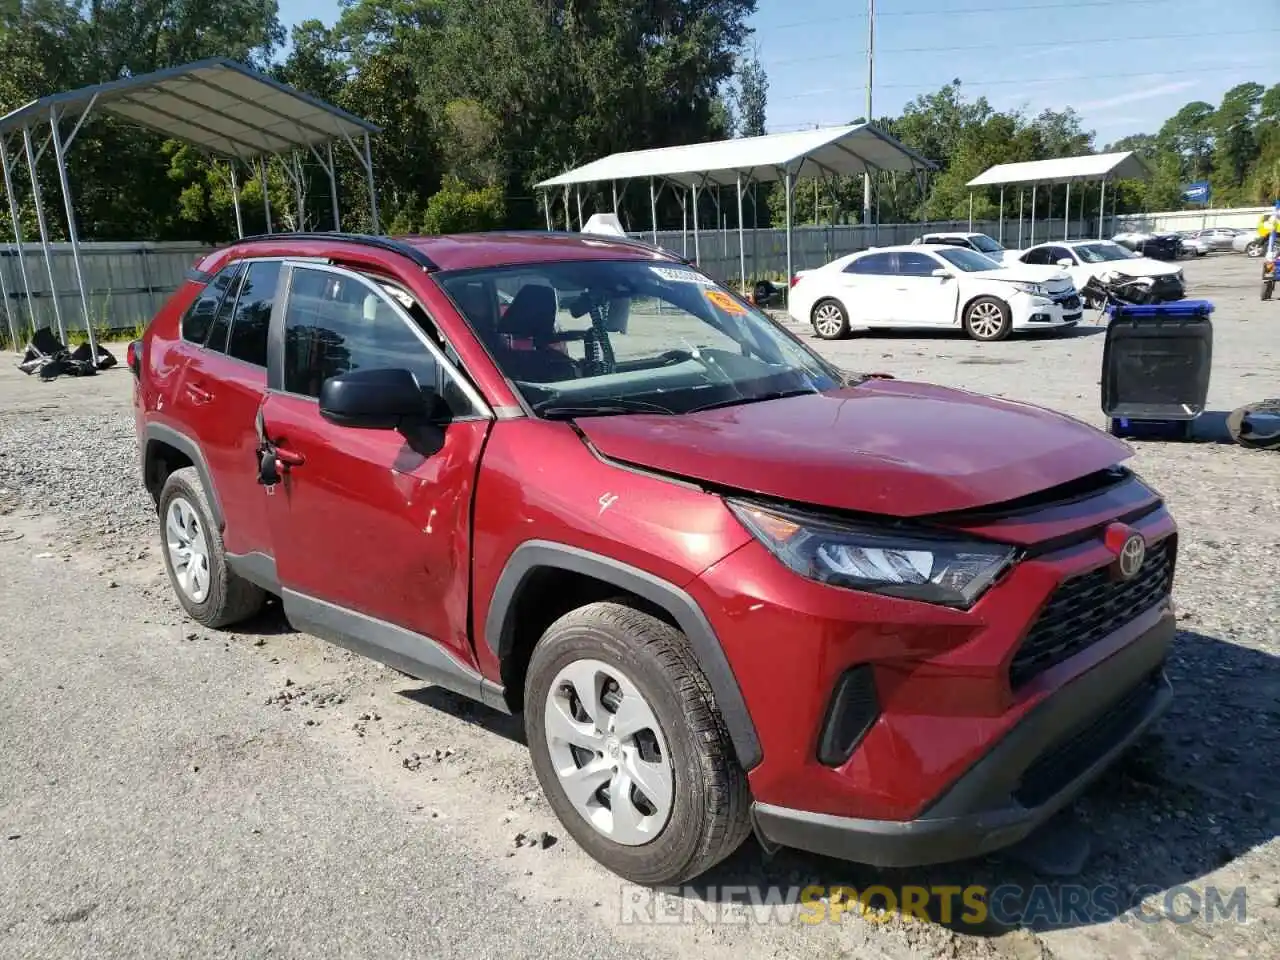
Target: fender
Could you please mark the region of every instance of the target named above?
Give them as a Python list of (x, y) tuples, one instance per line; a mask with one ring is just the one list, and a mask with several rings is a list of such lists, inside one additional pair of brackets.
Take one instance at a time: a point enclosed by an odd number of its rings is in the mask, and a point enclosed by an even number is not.
[(555, 568), (588, 576), (614, 585), (659, 606), (671, 616), (688, 639), (694, 656), (711, 686), (716, 705), (722, 715), (743, 770), (753, 769), (762, 760), (762, 749), (736, 678), (713, 628), (693, 598), (681, 588), (649, 572), (582, 549), (551, 541), (531, 540), (518, 546), (508, 559), (493, 591), (484, 627), (485, 641), (501, 663), (510, 652), (514, 638), (514, 603), (529, 575), (539, 568)]
[(197, 443), (188, 436), (169, 426), (157, 423), (148, 423), (145, 428), (145, 441), (141, 454), (143, 458), (144, 482), (146, 478), (147, 452), (151, 440), (163, 443), (181, 452), (189, 458), (200, 476), (216, 526), (220, 531), (225, 530), (225, 521), (220, 499), (207, 463)]

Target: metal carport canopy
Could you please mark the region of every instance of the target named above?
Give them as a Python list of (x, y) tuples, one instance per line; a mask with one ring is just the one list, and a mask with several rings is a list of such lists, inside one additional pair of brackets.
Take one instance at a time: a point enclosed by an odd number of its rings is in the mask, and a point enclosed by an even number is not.
[[(9, 137), (16, 133), (23, 141), (17, 153), (25, 152), (59, 334), (65, 343), (66, 335), (55, 289), (37, 167), (47, 147), (52, 143), (68, 221), (68, 230), (91, 350), (96, 347), (80, 263), (79, 244), (66, 165), (66, 152), (95, 107), (128, 122), (191, 145), (210, 155), (231, 159), (231, 179), (238, 235), (244, 236), (235, 161), (260, 169), (265, 184), (267, 157), (310, 151), (329, 176), (335, 230), (341, 230), (332, 143), (345, 140), (366, 171), (373, 233), (380, 232), (369, 139), (380, 127), (280, 82), (231, 59), (213, 58), (47, 96), (33, 101), (0, 118), (0, 159), (28, 305), (32, 309), (13, 179), (17, 158), (9, 159)], [(305, 196), (300, 164), (295, 154), (293, 170), (285, 166), (298, 198), (300, 229)], [(49, 123), (49, 134), (38, 150), (33, 142), (38, 126)], [(264, 188), (267, 231), (271, 232), (271, 208)], [(73, 120), (74, 126), (64, 133), (62, 123)], [(16, 332), (13, 316), (8, 316), (11, 332)]]
[(568, 187), (605, 182), (614, 183), (614, 213), (617, 214), (617, 181), (649, 179), (653, 236), (656, 243), (657, 227), (655, 180), (692, 191), (695, 258), (698, 250), (698, 191), (705, 188), (734, 186), (737, 190), (740, 261), (745, 284), (745, 246), (742, 227), (743, 182), (785, 182), (787, 255), (788, 277), (792, 271), (792, 198), (795, 181), (806, 173), (815, 176), (849, 176), (882, 172), (922, 172), (936, 169), (936, 165), (871, 124), (864, 123), (612, 154), (534, 185), (543, 190), (548, 222), (550, 226), (550, 190), (565, 188), (566, 223), (568, 227)]
[[(1106, 188), (1107, 181), (1148, 178), (1152, 171), (1143, 158), (1132, 151), (1000, 164), (993, 166), (969, 181), (970, 231), (973, 227), (973, 192), (975, 188), (1000, 186), (998, 241), (1004, 243), (1004, 187), (1019, 186), (1019, 227), (1018, 246), (1022, 247), (1023, 203), (1023, 188), (1029, 184), (1032, 189), (1031, 228), (1030, 243), (1035, 246), (1035, 214), (1038, 187), (1066, 184), (1066, 202), (1063, 239), (1067, 239), (1070, 228), (1070, 196), (1072, 183), (1097, 181), (1101, 182), (1098, 227), (1100, 239), (1104, 231)], [(1081, 190), (1081, 224), (1083, 229), (1084, 217), (1083, 207), (1084, 196)]]

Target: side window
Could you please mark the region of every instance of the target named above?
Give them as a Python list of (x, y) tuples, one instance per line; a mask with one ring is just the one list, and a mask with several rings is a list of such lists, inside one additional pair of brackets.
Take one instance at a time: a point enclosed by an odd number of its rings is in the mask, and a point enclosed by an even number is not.
[(920, 277), (930, 277), (935, 269), (940, 266), (930, 257), (922, 253), (912, 252), (898, 252), (898, 273), (903, 276)]
[(1022, 261), (1025, 263), (1035, 265), (1042, 265), (1048, 263), (1046, 248), (1035, 248), (1023, 256)]
[(1057, 265), (1058, 261), (1062, 259), (1069, 259), (1075, 264), (1076, 260), (1071, 251), (1063, 247), (1054, 247), (1047, 250), (1047, 258), (1044, 262), (1048, 265)]
[(889, 275), (895, 273), (892, 254), (885, 253), (869, 254), (858, 259), (845, 268), (845, 272), (862, 275)]
[(229, 356), (265, 368), (267, 364), (267, 348), (271, 314), (281, 266), (280, 261), (263, 261), (250, 264), (242, 281), (231, 324), (227, 352)]
[[(363, 368), (405, 368), (415, 374), (421, 386), (439, 390), (449, 385), (441, 382), (447, 378), (427, 347), (385, 297), (354, 278), (306, 267), (294, 267), (285, 316), (284, 390), (316, 398), (326, 378)], [(457, 390), (445, 390), (446, 399), (455, 413), (463, 412), (466, 398)]]
[(184, 340), (203, 346), (208, 338), (218, 308), (240, 268), (239, 262), (226, 266), (215, 275), (200, 293), (184, 315), (181, 322), (181, 335)]
[(243, 264), (237, 264), (237, 268), (214, 315), (206, 344), (208, 349), (219, 352), (225, 352), (227, 348), (227, 341), (231, 318), (236, 306), (238, 296), (244, 276)]

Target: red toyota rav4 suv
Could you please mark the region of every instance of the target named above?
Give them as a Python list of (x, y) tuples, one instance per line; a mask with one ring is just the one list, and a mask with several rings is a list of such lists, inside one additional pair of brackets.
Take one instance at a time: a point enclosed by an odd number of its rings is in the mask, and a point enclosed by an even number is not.
[(185, 611), (211, 629), (249, 618), (272, 593), (297, 628), (365, 653), (406, 673), (523, 717), (536, 775), (566, 829), (596, 860), (637, 883), (676, 883), (704, 872), (754, 831), (766, 847), (790, 846), (882, 866), (960, 860), (1014, 843), (1071, 800), (1151, 723), (1172, 696), (1162, 667), (1172, 636), (1176, 525), (1157, 494), (1123, 466), (1128, 446), (1076, 420), (1027, 405), (940, 387), (843, 373), (760, 312), (673, 254), (639, 242), (589, 235), (496, 233), (405, 239), (334, 234), (246, 238), (203, 259), (130, 350), (143, 478), (157, 505), (167, 569)]

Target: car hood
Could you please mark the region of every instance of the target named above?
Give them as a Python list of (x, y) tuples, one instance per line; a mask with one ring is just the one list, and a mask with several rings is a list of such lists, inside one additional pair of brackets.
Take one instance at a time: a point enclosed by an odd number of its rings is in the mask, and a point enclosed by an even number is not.
[(602, 455), (623, 462), (733, 490), (836, 509), (899, 517), (914, 517), (969, 509), (1016, 499), (1070, 481), (1127, 459), (1132, 452), (1126, 444), (1077, 420), (1038, 407), (927, 384), (876, 379), (836, 391), (740, 405), (678, 416), (640, 414), (581, 418), (576, 423), (590, 444)]
[(1054, 287), (1070, 285), (1072, 277), (1060, 267), (1028, 264), (1014, 261), (1004, 263), (1001, 270), (984, 272), (978, 275), (987, 278), (1016, 282), (1024, 282), (1046, 284)]
[(1120, 273), (1133, 277), (1157, 277), (1177, 274), (1180, 270), (1180, 266), (1176, 264), (1143, 257), (1137, 258), (1107, 261), (1095, 264), (1085, 264), (1095, 272), (1100, 273), (1114, 272)]

